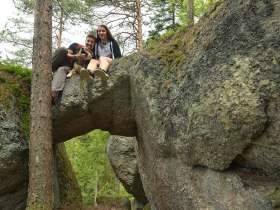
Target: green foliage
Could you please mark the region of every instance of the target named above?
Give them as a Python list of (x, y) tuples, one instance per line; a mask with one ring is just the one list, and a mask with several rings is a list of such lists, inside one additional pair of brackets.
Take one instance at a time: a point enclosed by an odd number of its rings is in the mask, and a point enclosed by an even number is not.
[(157, 42), (170, 38), (175, 35), (179, 33), (180, 33), (186, 29), (186, 27), (184, 26), (179, 26), (175, 28), (175, 31), (174, 29), (170, 29), (166, 31), (166, 32), (162, 34), (158, 34), (153, 38), (149, 38), (145, 43), (145, 47), (147, 47), (151, 46), (155, 44), (157, 45)]
[(31, 66), (32, 58), (32, 50), (33, 40), (31, 34), (33, 34), (33, 27), (32, 16), (29, 14), (23, 15), (21, 14), (16, 17), (12, 18), (9, 18), (7, 24), (6, 22), (5, 28), (1, 31), (0, 32), (0, 43), (7, 43), (12, 44), (17, 47), (13, 47), (5, 48), (5, 58), (2, 58), (13, 64), (18, 65)]
[(17, 76), (22, 80), (26, 81), (27, 82), (31, 83), (31, 78), (32, 74), (31, 69), (26, 68), (18, 65), (14, 65), (13, 63), (2, 62), (1, 64), (0, 62), (0, 70), (4, 70), (16, 75)]
[(36, 209), (40, 210), (38, 209), (45, 210), (52, 210), (53, 208), (46, 204), (42, 204), (42, 203), (38, 201), (35, 203), (33, 203), (29, 205), (26, 209), (29, 210), (38, 210)]
[[(218, 0), (195, 0), (194, 3), (194, 15), (198, 20), (204, 14), (213, 3), (217, 1)], [(180, 3), (179, 9), (178, 12), (178, 16), (180, 24), (184, 25), (188, 25), (187, 14), (187, 0), (182, 0)]]
[(212, 5), (219, 0), (210, 0), (206, 1), (200, 0), (199, 1), (195, 1), (195, 16), (199, 17), (203, 16), (203, 15), (210, 7)]
[(153, 9), (153, 14), (150, 18), (149, 25), (151, 22), (154, 26), (154, 30), (149, 31), (149, 36), (152, 40), (153, 39), (157, 38), (158, 36), (166, 31), (175, 30), (179, 25), (176, 20), (176, 15), (178, 8), (178, 1), (162, 0), (156, 0), (153, 2), (152, 11)]
[[(151, 40), (157, 40), (172, 35), (172, 31), (176, 34), (180, 28), (184, 28), (188, 25), (187, 12), (187, 0), (154, 0), (152, 8), (154, 14), (150, 18), (150, 22), (154, 23), (154, 29), (149, 32), (149, 38), (145, 44), (148, 45), (153, 41)], [(197, 21), (201, 17), (212, 4), (218, 0), (194, 0), (194, 15)]]
[[(129, 196), (116, 178), (111, 168), (107, 155), (105, 151), (108, 139), (109, 139), (109, 133), (99, 130), (95, 130), (87, 134), (74, 138), (70, 140), (65, 143), (70, 160), (76, 173), (79, 184), (81, 188), (83, 199), (84, 204), (95, 204), (94, 198), (98, 195), (110, 195), (114, 196), (119, 195)], [(97, 192), (94, 190), (97, 189)]]
[(20, 10), (26, 12), (24, 13), (32, 14), (32, 12), (35, 6), (35, 0), (14, 0), (15, 7)]
[[(8, 19), (3, 30), (0, 31), (0, 43), (10, 44), (16, 46), (5, 49), (5, 58), (3, 55), (3, 48), (0, 52), (1, 56), (0, 58), (4, 59), (17, 65), (23, 65), (27, 67), (31, 67), (32, 61), (33, 39), (32, 35), (34, 32), (34, 10), (35, 0), (13, 0), (14, 4), (18, 14), (14, 17)], [(62, 36), (62, 32), (71, 31), (71, 34), (75, 25), (79, 25), (79, 27), (82, 22), (88, 25), (89, 20), (92, 16), (88, 15), (91, 13), (90, 9), (89, 4), (86, 4), (85, 0), (58, 0), (53, 2), (53, 15), (52, 19), (53, 33), (53, 49), (57, 48), (58, 43), (60, 36)], [(62, 41), (65, 38), (61, 37)]]

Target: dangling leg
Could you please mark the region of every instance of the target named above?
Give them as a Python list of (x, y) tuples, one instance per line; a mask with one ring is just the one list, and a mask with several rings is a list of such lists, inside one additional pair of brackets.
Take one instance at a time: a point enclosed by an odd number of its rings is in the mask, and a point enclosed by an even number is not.
[(93, 79), (91, 75), (92, 74), (93, 74), (95, 68), (96, 70), (97, 66), (100, 63), (97, 60), (93, 59), (91, 59), (89, 65), (88, 63), (87, 69), (83, 68), (81, 69), (80, 73), (80, 77), (85, 80), (86, 80), (87, 83), (93, 83)]
[(112, 59), (108, 57), (104, 57), (102, 55), (99, 59), (100, 64), (100, 68), (106, 72), (108, 71), (109, 66), (112, 61)]
[(93, 73), (96, 68), (97, 70), (97, 68), (99, 65), (99, 61), (95, 59), (91, 59), (89, 64), (88, 64), (87, 68), (90, 72), (92, 74)]
[(61, 66), (63, 67), (59, 67), (55, 73), (54, 72), (52, 83), (52, 93), (51, 91), (52, 98), (52, 102), (53, 106), (57, 102), (59, 93), (62, 92), (63, 89), (65, 85), (66, 76), (70, 69), (70, 67), (66, 66)]
[(107, 80), (109, 79), (108, 70), (110, 64), (112, 60), (112, 59), (108, 57), (104, 57), (102, 55), (99, 59), (100, 66), (99, 64), (100, 69), (96, 69), (94, 72), (95, 75), (99, 77), (103, 80)]

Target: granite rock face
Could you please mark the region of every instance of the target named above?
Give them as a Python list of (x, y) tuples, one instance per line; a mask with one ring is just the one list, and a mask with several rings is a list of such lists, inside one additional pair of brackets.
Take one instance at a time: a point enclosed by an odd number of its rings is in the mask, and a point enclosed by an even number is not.
[(142, 53), (138, 53), (113, 61), (111, 68), (111, 78), (106, 82), (102, 82), (96, 77), (93, 85), (87, 85), (81, 81), (78, 76), (74, 76), (68, 81), (59, 104), (54, 107), (54, 137), (57, 143), (97, 128), (109, 131), (113, 135), (136, 137), (137, 141), (136, 149), (137, 163), (146, 196), (153, 207), (157, 209), (257, 209), (271, 209), (279, 207), (280, 167), (280, 132), (279, 128), (280, 94), (280, 0), (259, 1), (255, 0), (220, 1), (193, 27), (151, 46)]
[(94, 84), (90, 85), (85, 84), (85, 82), (80, 80), (79, 76), (75, 75), (66, 81), (66, 86), (58, 104), (53, 109), (54, 140), (57, 142), (61, 142), (76, 136), (84, 134), (92, 130), (97, 128), (109, 131), (117, 135), (130, 136), (134, 136), (136, 133), (136, 129), (131, 108), (129, 73), (125, 71), (120, 72), (116, 72), (109, 82), (102, 82), (95, 78)]
[(174, 209), (179, 210), (192, 209), (271, 209), (279, 207), (280, 167), (280, 132), (279, 128), (280, 94), (280, 0), (242, 0), (228, 1), (217, 2), (213, 7), (195, 26), (152, 45), (142, 53), (138, 53), (112, 61), (110, 80), (102, 82), (96, 77), (93, 85), (87, 85), (76, 75), (68, 80), (60, 102), (53, 108), (54, 116), (54, 138), (57, 143), (98, 128), (109, 131), (113, 135), (136, 137), (137, 141), (136, 150), (137, 162), (144, 190), (149, 201), (153, 208), (163, 210)]
[(21, 125), (21, 119), (20, 117), (21, 113), (20, 109), (16, 105), (16, 99), (14, 95), (10, 95), (5, 99), (5, 93), (9, 93), (7, 82), (14, 79), (11, 75), (5, 72), (1, 72), (0, 76), (1, 78), (1, 82), (6, 81), (6, 83), (0, 85), (2, 93), (1, 92), (0, 109), (0, 178), (0, 209), (7, 210), (18, 210), (25, 209), (26, 205), (27, 192), (28, 176), (28, 140), (24, 137)]
[(22, 133), (20, 129), (20, 120), (17, 114), (12, 111), (14, 110), (8, 110), (4, 107), (0, 105), (0, 118), (2, 119), (0, 122), (0, 135), (1, 141), (0, 145), (1, 149), (0, 158), (0, 184), (1, 182), (0, 191), (0, 209), (10, 210), (19, 209), (24, 209), (26, 204), (27, 193), (28, 173), (28, 155), (27, 157), (28, 142), (23, 138)]
[[(30, 85), (23, 81), (12, 73), (1, 69), (0, 72), (0, 149), (0, 202), (0, 210), (22, 210), (26, 209), (28, 186), (28, 138), (26, 134), (28, 131), (25, 127), (27, 123), (23, 121), (23, 115), (29, 113), (24, 113), (22, 104), (24, 95), (29, 96), (30, 94), (29, 89)], [(67, 199), (74, 203), (81, 202), (81, 193), (78, 188), (77, 181), (73, 172), (71, 164), (69, 165), (68, 157), (65, 150), (63, 150), (63, 144), (57, 146), (55, 161), (56, 159), (55, 182), (55, 206), (56, 210), (60, 206), (61, 202), (67, 202)], [(19, 94), (20, 90), (22, 91), (20, 97)], [(20, 104), (20, 99), (22, 100)]]
[(112, 135), (109, 140), (106, 151), (108, 155), (110, 163), (117, 177), (121, 182), (125, 188), (127, 192), (133, 195), (135, 199), (143, 204), (148, 203), (143, 187), (141, 179), (138, 168), (138, 164), (136, 155), (135, 151), (136, 139), (133, 137), (128, 137), (116, 136)]
[[(271, 203), (265, 195), (274, 187), (279, 187), (280, 157), (279, 150), (280, 146), (279, 137), (279, 111), (280, 57), (279, 20), (280, 8), (279, 1), (223, 1), (209, 17), (207, 23), (201, 22), (197, 27), (201, 27), (200, 31), (193, 31), (198, 36), (190, 41), (187, 33), (184, 46), (177, 47), (182, 51), (181, 65), (179, 70), (177, 66), (165, 67), (165, 54), (160, 54), (160, 59), (153, 55), (142, 57), (138, 62), (131, 78), (132, 102), (135, 107), (135, 118), (137, 129), (139, 168), (142, 180), (148, 199), (159, 209), (191, 209), (271, 209), (280, 205)], [(254, 181), (249, 177), (256, 177), (260, 173), (271, 178), (271, 182)], [(173, 77), (166, 79), (163, 74), (164, 69), (178, 73)], [(247, 168), (252, 170), (243, 172), (239, 175), (234, 167)], [(208, 181), (203, 181), (200, 177), (204, 177), (205, 172)], [(228, 178), (227, 171), (231, 171), (232, 178)], [(163, 69), (157, 69), (161, 65)], [(156, 58), (151, 62), (152, 57)]]

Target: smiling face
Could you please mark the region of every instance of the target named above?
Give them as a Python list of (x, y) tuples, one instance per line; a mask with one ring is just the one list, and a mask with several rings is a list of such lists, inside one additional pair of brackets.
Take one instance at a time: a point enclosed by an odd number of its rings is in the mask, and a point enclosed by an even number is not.
[(85, 44), (86, 48), (89, 48), (87, 49), (92, 50), (93, 49), (96, 42), (96, 40), (94, 38), (90, 37), (86, 37)]
[(100, 26), (98, 28), (98, 35), (100, 38), (102, 43), (103, 42), (107, 42), (107, 32), (105, 28)]

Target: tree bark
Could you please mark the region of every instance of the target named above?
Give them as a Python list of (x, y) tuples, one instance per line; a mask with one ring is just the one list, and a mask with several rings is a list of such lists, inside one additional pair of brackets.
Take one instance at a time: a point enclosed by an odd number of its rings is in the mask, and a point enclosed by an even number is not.
[(138, 30), (137, 36), (138, 38), (138, 49), (141, 53), (143, 50), (143, 38), (142, 33), (143, 35), (142, 28), (142, 21), (141, 4), (141, 0), (136, 0), (136, 15)]
[(195, 24), (194, 23), (194, 0), (188, 0), (187, 13), (188, 24), (191, 25)]
[(95, 174), (95, 178), (96, 182), (95, 180), (94, 192), (95, 190), (94, 197), (94, 205), (97, 205), (97, 201), (98, 189), (98, 176), (99, 178), (98, 173), (98, 169), (96, 168)]
[(32, 210), (48, 210), (53, 209), (54, 199), (53, 169), (54, 165), (53, 160), (52, 124), (51, 95), (51, 63), (52, 29), (52, 0), (36, 0), (35, 6), (34, 23), (33, 54), (33, 62), (32, 66), (33, 70), (32, 75), (31, 100), (31, 121), (29, 147), (29, 183), (27, 209)]
[(64, 22), (63, 20), (64, 16), (64, 9), (61, 2), (58, 1), (58, 4), (60, 9), (59, 24), (59, 28), (57, 36), (57, 47), (60, 48), (62, 43), (62, 35), (64, 27), (63, 28)]
[(172, 27), (174, 30), (176, 23), (176, 9), (175, 2), (171, 2), (170, 9), (171, 7), (172, 17)]

